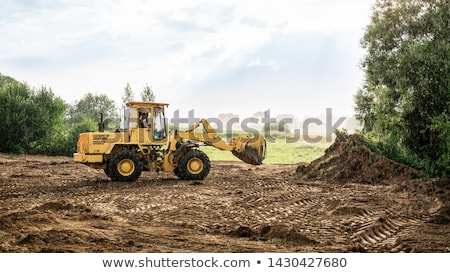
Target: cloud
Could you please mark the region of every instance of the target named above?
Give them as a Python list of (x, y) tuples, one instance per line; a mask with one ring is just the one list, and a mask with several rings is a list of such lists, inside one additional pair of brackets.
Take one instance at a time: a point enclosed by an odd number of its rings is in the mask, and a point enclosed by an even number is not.
[[(202, 107), (211, 113), (222, 110), (244, 111), (256, 109), (263, 110), (269, 105), (289, 112), (297, 109), (295, 101), (315, 109), (333, 103), (343, 105), (347, 112), (351, 109), (351, 94), (355, 92), (361, 77), (356, 63), (361, 56), (358, 41), (370, 12), (370, 1), (351, 0), (335, 1), (319, 0), (289, 1), (285, 0), (275, 1), (162, 1), (19, 1), (5, 0), (0, 3), (0, 33), (2, 40), (0, 47), (0, 72), (28, 82), (32, 85), (47, 85), (64, 99), (71, 101), (81, 98), (85, 92), (104, 92), (119, 103), (124, 85), (129, 81), (137, 95), (145, 84), (152, 86), (158, 100), (168, 102), (178, 107)], [(272, 96), (266, 95), (273, 92), (286, 101), (278, 101)], [(251, 107), (243, 101), (251, 101)]]

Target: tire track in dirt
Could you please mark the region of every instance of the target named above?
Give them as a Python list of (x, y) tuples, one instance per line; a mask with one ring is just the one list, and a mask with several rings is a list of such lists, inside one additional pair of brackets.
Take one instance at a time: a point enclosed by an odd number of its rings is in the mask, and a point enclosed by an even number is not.
[[(376, 201), (381, 200), (383, 193), (378, 191), (374, 187), (375, 191), (372, 190), (372, 194), (364, 196), (365, 195), (355, 196), (354, 193), (352, 199), (364, 201), (363, 203), (380, 204), (380, 205), (344, 207), (340, 208), (334, 213), (338, 215), (346, 215), (345, 220), (340, 221), (341, 230), (349, 234), (351, 240), (355, 246), (365, 251), (374, 252), (381, 250), (387, 252), (409, 252), (414, 251), (409, 246), (401, 242), (403, 237), (414, 231), (414, 226), (418, 223), (415, 220), (407, 218), (398, 211), (398, 204), (394, 201), (388, 203)], [(358, 202), (352, 201), (353, 205)]]
[[(0, 235), (6, 240), (0, 243), (0, 251), (41, 251), (77, 249), (83, 251), (171, 251), (190, 250), (209, 251), (213, 250), (230, 251), (333, 252), (413, 252), (425, 250), (445, 249), (448, 239), (445, 229), (435, 223), (430, 231), (428, 221), (445, 221), (444, 199), (424, 194), (433, 191), (445, 197), (442, 183), (412, 185), (398, 182), (391, 184), (335, 183), (331, 181), (305, 181), (292, 174), (293, 166), (277, 165), (251, 166), (237, 162), (212, 162), (211, 174), (204, 181), (184, 181), (169, 173), (145, 172), (138, 181), (130, 183), (111, 182), (102, 171), (51, 158), (43, 161), (1, 161), (0, 166), (0, 216), (1, 220)], [(433, 242), (432, 238), (440, 238)]]
[[(317, 239), (333, 240), (339, 232), (332, 220), (323, 220), (319, 224), (315, 218), (332, 210), (341, 204), (341, 199), (331, 194), (324, 194), (322, 189), (312, 184), (310, 185), (300, 184), (296, 181), (291, 179), (267, 179), (261, 174), (255, 172), (250, 191), (245, 191), (246, 185), (241, 183), (242, 193), (237, 200), (235, 204), (235, 209), (239, 215), (247, 215), (247, 217), (237, 218), (235, 225), (240, 227), (247, 226), (252, 230), (260, 230), (266, 227), (280, 223), (297, 229), (301, 232)], [(281, 178), (290, 172), (287, 168), (279, 172)], [(317, 229), (323, 229), (320, 233), (316, 232)], [(273, 175), (277, 178), (277, 172)]]

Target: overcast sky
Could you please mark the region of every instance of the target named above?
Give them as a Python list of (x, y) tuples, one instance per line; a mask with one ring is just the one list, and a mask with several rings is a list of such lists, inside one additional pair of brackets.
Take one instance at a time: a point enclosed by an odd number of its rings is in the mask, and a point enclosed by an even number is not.
[(236, 113), (244, 117), (259, 111), (270, 110), (272, 114), (292, 114), (299, 117), (320, 115), (328, 108), (332, 108), (335, 115), (348, 116), (353, 114), (354, 95), (362, 83), (363, 75), (359, 65), (364, 53), (360, 45), (360, 40), (369, 21), (373, 0), (351, 0), (245, 1), (239, 0), (217, 1), (157, 1), (131, 0), (63, 1), (1, 0), (0, 5), (0, 73), (10, 76), (33, 87), (48, 86), (58, 96), (70, 103), (80, 99), (88, 92), (107, 95), (120, 105), (123, 89), (129, 81), (137, 99), (146, 83), (153, 88), (157, 101), (170, 103), (169, 112), (180, 108), (180, 115), (185, 116), (189, 110), (194, 109), (196, 117), (214, 117), (221, 113)]

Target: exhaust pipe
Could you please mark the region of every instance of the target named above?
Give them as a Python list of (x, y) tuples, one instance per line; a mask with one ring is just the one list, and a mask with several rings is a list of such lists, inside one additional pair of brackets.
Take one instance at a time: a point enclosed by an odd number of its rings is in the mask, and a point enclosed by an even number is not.
[(103, 113), (101, 113), (100, 116), (100, 122), (98, 124), (98, 132), (104, 132), (105, 128), (105, 124), (103, 120)]

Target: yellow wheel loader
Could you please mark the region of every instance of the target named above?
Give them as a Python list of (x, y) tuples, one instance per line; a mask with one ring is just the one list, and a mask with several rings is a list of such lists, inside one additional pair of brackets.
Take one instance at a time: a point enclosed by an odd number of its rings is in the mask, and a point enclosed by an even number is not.
[[(249, 164), (260, 165), (265, 158), (266, 150), (266, 141), (263, 137), (247, 135), (235, 136), (227, 143), (220, 137), (206, 119), (202, 119), (185, 131), (179, 131), (169, 132), (164, 114), (164, 110), (169, 104), (152, 102), (128, 102), (124, 111), (120, 128), (114, 132), (104, 132), (103, 116), (99, 125), (99, 132), (80, 133), (77, 145), (77, 152), (73, 154), (73, 160), (93, 168), (102, 169), (111, 180), (129, 182), (137, 180), (143, 171), (163, 171), (172, 172), (182, 180), (203, 180), (208, 174), (210, 170), (210, 161), (207, 155), (198, 148), (202, 146), (212, 146), (220, 150), (229, 151), (238, 158)], [(204, 128), (202, 132), (195, 130), (201, 126)]]

